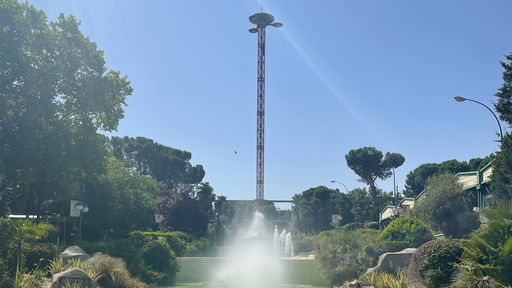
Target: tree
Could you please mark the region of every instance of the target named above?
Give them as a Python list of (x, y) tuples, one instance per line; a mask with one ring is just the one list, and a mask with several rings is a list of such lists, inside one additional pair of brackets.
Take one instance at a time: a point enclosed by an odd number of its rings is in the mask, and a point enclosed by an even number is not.
[(496, 153), (496, 155), (493, 170), (491, 186), (492, 195), (497, 199), (512, 199), (512, 137), (510, 134), (506, 134), (503, 139), (501, 146), (501, 150)]
[(27, 4), (11, 0), (0, 1), (0, 78), (0, 172), (4, 178), (0, 186), (1, 202), (17, 201), (9, 206), (27, 214), (40, 214), (46, 202), (61, 198), (68, 198), (85, 193), (89, 175), (102, 166), (103, 157), (97, 133), (98, 129), (109, 131), (115, 130), (123, 114), (125, 99), (132, 91), (128, 80), (118, 72), (106, 69), (102, 51), (79, 31), (79, 22), (72, 16), (65, 17), (61, 14), (55, 22), (48, 22), (44, 13)]
[[(492, 182), (491, 186), (493, 195), (499, 199), (512, 199), (512, 138), (509, 132), (504, 135), (501, 145), (501, 150), (497, 153), (493, 169)], [(495, 105), (495, 107), (499, 114), (500, 119), (507, 122), (510, 125), (512, 125), (512, 53), (506, 56), (507, 61), (500, 62), (505, 71), (503, 73), (503, 83), (496, 94), (498, 101)]]
[(486, 165), (490, 163), (494, 158), (494, 154), (491, 154), (483, 158), (474, 158), (469, 160), (468, 162), (464, 161), (458, 161), (454, 159), (445, 161), (441, 163), (432, 163), (422, 164), (407, 174), (406, 179), (404, 194), (407, 197), (415, 197), (424, 190), (429, 177), (443, 173), (450, 173), (455, 174), (461, 172), (474, 171), (482, 169)]
[(191, 166), (190, 160), (192, 156), (190, 152), (179, 150), (157, 143), (150, 139), (142, 137), (135, 137), (137, 138), (127, 137), (122, 138), (116, 137), (111, 137), (110, 144), (113, 155), (129, 167), (137, 170), (144, 174), (152, 176), (163, 183), (165, 183), (167, 187), (171, 187), (175, 184), (181, 183), (190, 184), (198, 184), (203, 179), (205, 172), (201, 165)]
[(512, 53), (506, 56), (506, 61), (500, 62), (505, 71), (503, 73), (503, 83), (496, 94), (498, 101), (495, 105), (497, 111), (501, 120), (506, 121), (510, 125), (512, 125)]
[(293, 203), (292, 210), (296, 220), (296, 226), (299, 231), (309, 233), (313, 232), (315, 233), (326, 230), (331, 229), (332, 214), (339, 214), (342, 218), (340, 226), (353, 221), (353, 215), (350, 210), (351, 208), (351, 202), (347, 195), (342, 193), (336, 189), (330, 189), (324, 186), (319, 186), (317, 187), (308, 189), (300, 194), (293, 195)]
[(89, 211), (84, 217), (84, 231), (83, 235), (87, 238), (92, 240), (101, 239), (107, 237), (125, 237), (130, 231), (137, 230), (149, 230), (155, 227), (154, 216), (157, 206), (162, 185), (150, 176), (139, 173), (126, 167), (114, 157), (108, 157), (106, 160), (105, 174), (100, 177), (96, 185), (95, 189), (91, 190), (88, 196), (88, 200)]
[(361, 222), (361, 223), (379, 221), (378, 216), (377, 219), (374, 210), (381, 211), (388, 205), (392, 204), (394, 198), (392, 192), (385, 192), (380, 189), (377, 189), (377, 206), (372, 206), (374, 205), (373, 200), (366, 188), (357, 188), (350, 191), (347, 196), (352, 204), (351, 212), (354, 216), (354, 221)]
[[(360, 177), (359, 181), (369, 185), (369, 191), (373, 202), (373, 206), (377, 207), (378, 192), (375, 182), (378, 178), (382, 180), (389, 178), (392, 174), (391, 170), (400, 166), (404, 163), (405, 159), (400, 153), (387, 153), (383, 156), (382, 152), (373, 147), (363, 147), (361, 148), (349, 151), (349, 152), (345, 157), (348, 166)], [(378, 210), (374, 210), (375, 215), (377, 215), (379, 211)]]
[(158, 212), (164, 216), (164, 226), (172, 230), (185, 232), (199, 237), (207, 235), (208, 229), (208, 224), (213, 215), (213, 211), (212, 204), (215, 199), (215, 194), (213, 194), (213, 188), (207, 183), (199, 184), (176, 184), (171, 188), (166, 188), (162, 191), (160, 203), (158, 205)]
[(453, 174), (446, 173), (434, 176), (427, 181), (427, 185), (422, 198), (418, 200), (413, 209), (412, 213), (435, 229), (439, 230), (449, 237), (454, 238), (459, 238), (469, 233), (479, 225), (478, 214), (472, 211), (472, 205), (468, 195), (457, 181), (457, 177)]

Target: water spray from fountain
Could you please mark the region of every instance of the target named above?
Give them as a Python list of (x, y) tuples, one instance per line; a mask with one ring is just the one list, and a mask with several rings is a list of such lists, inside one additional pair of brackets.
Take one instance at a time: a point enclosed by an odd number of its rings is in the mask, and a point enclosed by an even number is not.
[[(243, 230), (230, 246), (224, 265), (218, 269), (211, 281), (212, 284), (232, 288), (278, 288), (282, 282), (281, 268), (281, 264), (279, 260), (279, 253), (272, 247), (278, 243), (271, 236), (270, 231), (266, 226), (264, 215), (256, 210), (253, 219), (247, 230)], [(273, 231), (275, 236), (276, 230)]]

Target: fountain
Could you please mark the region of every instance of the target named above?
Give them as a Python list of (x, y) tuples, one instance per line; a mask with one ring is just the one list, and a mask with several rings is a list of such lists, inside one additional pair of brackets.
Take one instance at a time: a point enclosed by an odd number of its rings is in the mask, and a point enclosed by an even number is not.
[(181, 268), (177, 276), (177, 283), (202, 283), (208, 286), (218, 288), (278, 288), (282, 283), (306, 285), (328, 286), (329, 282), (320, 275), (313, 262), (315, 257), (308, 256), (294, 257), (292, 234), (284, 228), (281, 232), (276, 225), (273, 230), (267, 227), (264, 215), (259, 212), (255, 212), (250, 224), (242, 224), (234, 240), (226, 247), (222, 251), (221, 257), (178, 257)]
[[(273, 288), (278, 287), (282, 283), (281, 266), (279, 262), (279, 253), (271, 247), (277, 244), (275, 238), (271, 243), (267, 228), (266, 228), (264, 216), (260, 212), (256, 211), (251, 224), (247, 230), (241, 232), (231, 245), (226, 259), (223, 264), (215, 273), (213, 278), (210, 283), (216, 286), (229, 287), (260, 288)], [(274, 230), (274, 237), (277, 231)]]

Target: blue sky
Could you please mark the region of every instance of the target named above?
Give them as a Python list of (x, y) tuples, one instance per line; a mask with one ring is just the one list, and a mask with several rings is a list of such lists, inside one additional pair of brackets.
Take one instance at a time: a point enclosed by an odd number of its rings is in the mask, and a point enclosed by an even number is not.
[[(329, 181), (338, 179), (351, 189), (364, 186), (347, 166), (344, 157), (348, 150), (372, 145), (381, 151), (402, 153), (407, 161), (396, 172), (398, 189), (403, 189), (406, 174), (421, 164), (453, 159), (462, 160), (485, 156), (497, 150), (497, 122), (485, 108), (473, 103), (455, 103), (453, 96), (459, 95), (491, 105), (495, 100), (494, 94), (502, 82), (502, 69), (499, 63), (512, 49), (512, 40), (510, 36), (512, 1), (423, 1), (393, 0), (343, 1), (339, 0), (311, 1), (263, 1), (264, 10), (271, 13), (285, 25), (279, 29), (267, 28), (267, 51), (265, 193), (266, 199), (289, 199), (295, 194), (319, 185), (342, 189)], [(131, 82), (135, 92), (129, 98), (125, 117), (114, 135), (149, 137), (162, 144), (192, 152), (192, 163), (205, 165), (206, 177), (217, 193), (232, 199), (255, 199), (256, 85), (256, 36), (246, 31), (252, 27), (247, 17), (261, 9), (261, 1), (243, 0), (196, 1), (192, 0), (146, 1), (96, 0), (28, 0), (31, 4), (45, 11), (51, 21), (60, 13), (73, 14), (82, 22), (81, 30), (104, 51), (108, 67), (123, 72)], [(389, 180), (377, 182), (380, 188), (390, 192), (394, 184)]]

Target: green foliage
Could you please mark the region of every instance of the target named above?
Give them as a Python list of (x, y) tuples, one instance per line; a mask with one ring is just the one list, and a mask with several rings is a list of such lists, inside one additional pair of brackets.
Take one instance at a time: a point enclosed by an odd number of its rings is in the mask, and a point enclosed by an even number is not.
[(373, 243), (364, 248), (364, 257), (368, 267), (373, 267), (377, 265), (378, 259), (382, 254), (390, 252), (396, 252), (410, 247), (410, 243), (407, 241), (378, 241), (380, 242)]
[(491, 176), (492, 181), (491, 184), (491, 188), (492, 194), (495, 199), (512, 199), (512, 138), (511, 134), (505, 134), (503, 140), (501, 144), (501, 150), (496, 153), (495, 160), (493, 164), (493, 173)]
[(23, 249), (23, 261), (24, 267), (30, 271), (38, 267), (43, 268), (49, 265), (51, 259), (57, 256), (58, 252), (56, 245), (49, 243), (27, 243)]
[(417, 217), (430, 225), (435, 229), (439, 230), (449, 237), (455, 238), (459, 238), (469, 233), (478, 227), (479, 223), (478, 214), (472, 211), (472, 205), (467, 193), (457, 181), (457, 176), (446, 173), (431, 177), (428, 181), (427, 187), (422, 197), (416, 202), (413, 212)]
[(393, 197), (392, 193), (388, 193), (381, 190), (382, 189), (377, 189), (377, 198), (374, 207), (374, 202), (370, 194), (366, 188), (357, 188), (352, 190), (348, 193), (348, 197), (352, 205), (351, 211), (354, 216), (354, 220), (359, 223), (372, 222), (379, 221), (378, 217), (375, 213), (375, 211), (381, 211), (388, 205), (393, 204), (394, 197)]
[(43, 269), (36, 268), (30, 272), (22, 275), (20, 281), (19, 287), (22, 288), (38, 288), (42, 287), (46, 284), (45, 283), (44, 279), (45, 273)]
[(161, 194), (161, 199), (158, 205), (158, 211), (163, 215), (164, 219), (163, 225), (170, 230), (187, 232), (197, 237), (206, 236), (208, 231), (208, 224), (213, 215), (213, 211), (212, 204), (215, 199), (215, 194), (213, 194), (213, 188), (207, 183), (202, 183), (197, 185), (193, 184), (180, 184), (176, 185), (170, 189), (164, 189)]
[(491, 154), (483, 158), (474, 158), (469, 160), (469, 162), (464, 161), (460, 162), (454, 159), (445, 161), (441, 163), (432, 163), (422, 164), (407, 174), (406, 179), (404, 194), (407, 197), (415, 197), (425, 189), (428, 179), (432, 176), (444, 173), (450, 173), (455, 174), (461, 172), (474, 171), (482, 169), (486, 165), (490, 163), (493, 159), (495, 155)]
[(308, 255), (313, 253), (315, 242), (317, 239), (317, 235), (313, 234), (309, 234), (297, 233), (293, 235), (294, 253), (297, 255), (304, 254)]
[(495, 207), (483, 209), (482, 213), (488, 220), (487, 224), (478, 232), (472, 235), (470, 241), (463, 246), (464, 252), (462, 256), (462, 263), (459, 265), (460, 273), (457, 281), (468, 287), (484, 287), (482, 286), (477, 286), (481, 283), (493, 282), (499, 285), (491, 287), (503, 287), (512, 285), (512, 201), (509, 200), (505, 201), (498, 201)]
[(122, 259), (113, 257), (99, 253), (96, 253), (93, 257), (84, 262), (76, 260), (65, 262), (61, 259), (55, 259), (50, 265), (49, 270), (53, 275), (66, 270), (71, 267), (77, 267), (85, 271), (91, 279), (97, 282), (98, 285), (105, 288), (146, 288), (147, 286), (139, 280), (131, 276), (126, 267), (125, 263)]
[(421, 221), (415, 217), (411, 216), (402, 216), (395, 219), (388, 224), (379, 236), (379, 240), (384, 241), (405, 241), (413, 247), (417, 247), (433, 239), (433, 235), (431, 231), (428, 226)]
[(413, 272), (426, 287), (434, 287), (432, 288), (444, 287), (450, 284), (456, 270), (456, 264), (460, 263), (460, 258), (464, 250), (462, 248), (464, 241), (460, 240), (448, 239), (450, 240), (432, 240), (419, 247), (413, 258), (411, 268)]
[(334, 284), (340, 284), (346, 281), (357, 278), (359, 274), (365, 271), (368, 267), (363, 259), (363, 248), (373, 243), (377, 237), (379, 232), (375, 230), (368, 229), (348, 230), (341, 229), (335, 230), (325, 231), (319, 234), (315, 247), (315, 252), (317, 264), (321, 273)]
[(114, 156), (128, 167), (136, 170), (145, 175), (150, 175), (168, 187), (183, 183), (188, 184), (196, 184), (200, 183), (206, 173), (201, 165), (191, 166), (190, 160), (192, 156), (190, 152), (179, 150), (157, 143), (150, 139), (142, 137), (138, 137), (134, 138), (130, 137), (112, 137), (110, 141), (110, 145)]
[(157, 281), (159, 285), (169, 285), (173, 283), (176, 275), (179, 269), (179, 266), (174, 252), (170, 248), (168, 244), (162, 239), (158, 239), (160, 240), (155, 240), (148, 243), (143, 247), (143, 257), (145, 262), (154, 270), (163, 273), (163, 277)]
[(372, 198), (374, 208), (373, 211), (375, 219), (380, 211), (376, 209), (377, 205), (378, 191), (375, 182), (378, 178), (382, 180), (389, 178), (392, 174), (392, 170), (400, 166), (404, 163), (405, 159), (400, 153), (391, 153), (387, 152), (384, 157), (381, 151), (378, 150), (374, 147), (362, 147), (362, 148), (351, 150), (349, 152), (345, 157), (348, 166), (360, 177), (359, 181), (369, 185), (369, 191)]
[(57, 213), (64, 213), (68, 199), (90, 189), (90, 182), (101, 169), (104, 152), (97, 130), (114, 131), (124, 112), (125, 98), (132, 93), (129, 81), (118, 72), (106, 68), (102, 50), (97, 49), (96, 44), (80, 32), (78, 20), (71, 16), (60, 15), (55, 22), (48, 22), (45, 14), (27, 3), (19, 3), (13, 0), (0, 1), (0, 74), (2, 78), (0, 90), (0, 151), (1, 173), (4, 177), (0, 191), (1, 203), (8, 203), (14, 213), (42, 215), (49, 208), (59, 206)]
[(308, 189), (300, 194), (293, 195), (293, 202), (292, 210), (295, 217), (297, 229), (301, 232), (308, 233), (317, 233), (332, 228), (331, 221), (331, 214), (339, 214), (343, 217), (341, 225), (345, 224), (352, 221), (353, 216), (350, 210), (351, 204), (346, 194), (339, 193), (339, 190), (331, 189), (324, 186), (320, 186)]
[[(37, 241), (44, 239), (50, 232), (56, 229), (55, 227), (48, 223), (44, 222), (36, 223), (31, 220), (16, 220), (0, 218), (0, 240), (2, 240), (2, 246), (0, 246), (0, 256), (1, 264), (14, 264), (9, 271), (4, 274), (9, 274), (7, 281), (13, 281), (15, 286), (19, 286), (23, 270), (24, 260), (29, 255), (28, 261), (34, 261), (31, 256), (40, 252), (45, 253), (42, 251), (35, 251), (36, 249), (34, 245), (38, 245)], [(35, 263), (26, 263), (31, 266)], [(33, 247), (33, 251), (29, 249)]]
[(99, 177), (99, 182), (96, 190), (88, 192), (88, 200), (90, 211), (84, 217), (84, 225), (83, 236), (90, 240), (101, 239), (107, 236), (121, 238), (125, 237), (129, 231), (136, 230), (142, 230), (155, 227), (154, 214), (159, 197), (161, 186), (158, 182), (151, 177), (129, 169), (114, 157), (107, 157), (105, 160), (105, 171), (103, 175)]
[(193, 241), (187, 245), (187, 247), (186, 256), (191, 257), (207, 256), (211, 256), (214, 249), (214, 246), (212, 242), (206, 238), (202, 238)]
[(170, 266), (171, 250), (169, 246), (165, 241), (159, 240), (155, 240), (146, 244), (143, 248), (143, 258), (147, 264), (155, 270), (161, 272), (167, 271)]
[(75, 244), (80, 247), (89, 254), (92, 255), (96, 253), (100, 253), (109, 255), (113, 257), (121, 258), (127, 263), (127, 268), (131, 274), (140, 278), (149, 283), (154, 283), (155, 274), (144, 261), (142, 257), (142, 249), (136, 245), (131, 241), (127, 239), (109, 239), (111, 240), (97, 241), (77, 241)]
[(396, 275), (385, 273), (377, 273), (372, 273), (361, 276), (360, 281), (368, 285), (372, 285), (373, 287), (384, 288), (409, 288), (411, 287), (406, 278), (405, 273), (401, 272)]
[(507, 61), (502, 61), (501, 64), (504, 70), (503, 75), (503, 83), (496, 94), (498, 101), (495, 105), (496, 110), (500, 115), (500, 119), (507, 122), (510, 125), (512, 125), (512, 54), (510, 54), (505, 56)]

